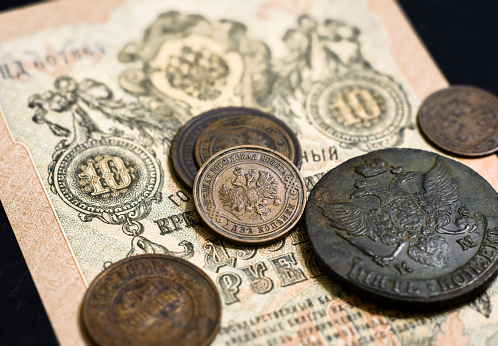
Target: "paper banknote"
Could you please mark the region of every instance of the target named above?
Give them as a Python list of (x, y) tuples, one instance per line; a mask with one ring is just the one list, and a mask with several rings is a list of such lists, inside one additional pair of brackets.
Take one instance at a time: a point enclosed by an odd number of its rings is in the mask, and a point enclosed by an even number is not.
[[(201, 225), (190, 193), (173, 175), (167, 152), (177, 130), (193, 116), (211, 109), (226, 106), (245, 106), (266, 111), (285, 121), (297, 134), (303, 149), (302, 173), (308, 190), (328, 171), (349, 158), (380, 148), (405, 147), (436, 151), (424, 140), (416, 126), (416, 115), (420, 102), (429, 94), (448, 85), (392, 0), (343, 0), (165, 1), (142, 0), (95, 2), (54, 2), (2, 15), (0, 24), (0, 197), (59, 341), (66, 345), (85, 344), (77, 319), (82, 298), (89, 283), (102, 269), (124, 257), (147, 253), (165, 253), (182, 257), (201, 267), (216, 284), (223, 301), (222, 325), (214, 345), (433, 344), (497, 344), (498, 322), (496, 283), (470, 304), (442, 313), (414, 314), (385, 310), (344, 290), (316, 267), (305, 233), (301, 227), (277, 243), (258, 248), (235, 246), (217, 237)], [(497, 157), (492, 157), (464, 161), (498, 189)], [(28, 22), (21, 29), (15, 23)]]

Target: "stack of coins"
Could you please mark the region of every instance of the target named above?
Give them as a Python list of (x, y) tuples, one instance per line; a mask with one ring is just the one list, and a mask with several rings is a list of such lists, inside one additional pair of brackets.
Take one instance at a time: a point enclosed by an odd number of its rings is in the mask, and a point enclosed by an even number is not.
[(192, 189), (195, 177), (203, 163), (211, 156), (220, 150), (240, 145), (256, 145), (265, 147), (279, 152), (293, 162), (296, 167), (300, 168), (302, 156), (299, 142), (296, 136), (288, 126), (277, 118), (268, 114), (252, 109), (240, 107), (229, 107), (208, 111), (193, 118), (178, 131), (172, 142), (170, 157), (174, 172), (185, 186)]
[(274, 241), (283, 237), (291, 231), (302, 215), (305, 206), (306, 194), (304, 182), (299, 171), (302, 157), (300, 144), (294, 132), (284, 123), (274, 116), (253, 109), (232, 107), (212, 110), (193, 118), (179, 130), (172, 143), (170, 156), (174, 172), (184, 184), (193, 190), (195, 206), (205, 225), (214, 232), (230, 241), (247, 245), (259, 245)]

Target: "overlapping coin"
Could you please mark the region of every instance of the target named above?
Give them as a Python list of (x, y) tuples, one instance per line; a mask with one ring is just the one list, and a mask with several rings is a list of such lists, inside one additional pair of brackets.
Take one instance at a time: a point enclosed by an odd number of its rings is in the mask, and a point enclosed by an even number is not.
[(498, 98), (490, 93), (476, 87), (464, 86), (454, 86), (437, 92), (426, 99), (420, 108), (418, 116), (418, 120), (421, 130), (434, 144), (443, 149), (455, 154), (467, 156), (480, 156), (490, 154), (498, 150)]
[(304, 210), (306, 195), (304, 182), (297, 168), (288, 158), (277, 152), (267, 148), (256, 146), (238, 146), (223, 150), (211, 156), (201, 168), (194, 182), (193, 193), (196, 209), (206, 225), (220, 235), (234, 242), (253, 245), (269, 243), (286, 235), (298, 221)]
[(198, 138), (195, 145), (195, 154), (197, 163), (201, 166), (207, 159), (217, 152), (230, 147), (241, 145), (256, 145), (270, 148), (279, 152), (291, 160), (299, 169), (301, 162), (301, 150), (299, 142), (292, 131), (283, 122), (276, 118), (263, 113), (254, 113), (252, 114), (245, 114), (235, 115), (223, 118), (216, 121), (207, 126), (201, 133)]
[(208, 345), (215, 337), (220, 325), (221, 309), (219, 294), (209, 277), (198, 268), (183, 259), (171, 256), (154, 254), (130, 257), (113, 264), (101, 273), (91, 284), (85, 296), (82, 308), (82, 319), (91, 338), (100, 345)]
[[(194, 180), (200, 166), (196, 160), (195, 148), (197, 139), (209, 125), (224, 118), (231, 130), (223, 129), (220, 137), (219, 127), (212, 127), (210, 132), (205, 134), (204, 138), (208, 137), (215, 142), (212, 144), (205, 140), (198, 148), (203, 154), (198, 158), (202, 162), (212, 153), (225, 147), (240, 144), (255, 144), (269, 147), (277, 150), (282, 149), (298, 168), (301, 164), (301, 148), (295, 134), (280, 120), (270, 115), (257, 110), (240, 107), (228, 107), (211, 110), (193, 118), (178, 131), (172, 142), (170, 157), (175, 173), (186, 186), (192, 188)], [(244, 122), (235, 123), (229, 119), (244, 119)], [(247, 122), (248, 118), (253, 118), (253, 122)]]
[(426, 310), (446, 307), (464, 302), (482, 292), (496, 274), (498, 267), (498, 195), (484, 179), (471, 169), (459, 163), (434, 153), (411, 149), (385, 149), (350, 159), (329, 172), (318, 182), (311, 192), (305, 213), (305, 223), (313, 249), (318, 260), (329, 272), (333, 278), (347, 287), (377, 302), (390, 303), (394, 306)]

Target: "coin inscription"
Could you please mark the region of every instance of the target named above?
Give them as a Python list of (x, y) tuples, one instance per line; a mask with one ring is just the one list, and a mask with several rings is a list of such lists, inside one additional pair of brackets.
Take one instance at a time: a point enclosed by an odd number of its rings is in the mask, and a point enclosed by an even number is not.
[(255, 146), (239, 146), (224, 150), (214, 155), (204, 164), (196, 178), (194, 185), (194, 200), (198, 211), (205, 223), (217, 233), (235, 242), (250, 244), (264, 244), (280, 238), (289, 232), (299, 219), (304, 209), (305, 199), (305, 188), (303, 180), (298, 170), (289, 160), (279, 153), (266, 148)]
[(241, 114), (232, 116), (217, 120), (204, 129), (196, 141), (195, 152), (197, 162), (200, 166), (210, 157), (215, 153), (224, 149), (235, 146), (249, 144), (267, 147), (281, 153), (292, 161), (294, 161), (296, 155), (300, 155), (301, 150), (298, 141), (292, 131), (282, 122), (276, 118), (268, 115), (263, 116), (250, 114)]
[(335, 278), (359, 292), (373, 296), (379, 300), (417, 308), (431, 309), (461, 303), (483, 290), (498, 268), (496, 248), (498, 243), (498, 217), (496, 210), (498, 195), (484, 179), (465, 166), (436, 154), (413, 149), (386, 149), (348, 160), (325, 175), (311, 192), (306, 212), (306, 225), (314, 251)]
[(213, 340), (219, 327), (221, 308), (218, 294), (211, 280), (199, 269), (185, 260), (166, 255), (142, 255), (128, 258), (111, 265), (94, 280), (88, 290), (82, 308), (83, 320), (91, 337), (98, 343), (104, 345), (162, 345), (166, 344), (185, 345), (207, 345)]
[(498, 97), (476, 87), (464, 86), (452, 86), (452, 87), (438, 91), (425, 100), (420, 108), (418, 116), (418, 122), (422, 131), (433, 143), (442, 148), (456, 154), (468, 156), (479, 156), (489, 154), (498, 150)]

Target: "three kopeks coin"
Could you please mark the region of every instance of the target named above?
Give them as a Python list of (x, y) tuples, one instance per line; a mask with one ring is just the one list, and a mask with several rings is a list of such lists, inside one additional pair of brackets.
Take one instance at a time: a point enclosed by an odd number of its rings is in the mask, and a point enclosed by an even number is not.
[(82, 307), (82, 319), (91, 338), (100, 345), (208, 345), (215, 337), (220, 325), (221, 315), (221, 303), (217, 289), (207, 275), (198, 268), (185, 260), (172, 256), (155, 254), (136, 256), (124, 259), (110, 266), (95, 278), (86, 293)]
[(281, 238), (290, 232), (301, 216), (304, 210), (306, 198), (306, 194), (304, 182), (297, 167), (287, 158), (281, 154), (268, 148), (256, 146), (237, 146), (220, 151), (209, 158), (201, 168), (194, 182), (193, 193), (196, 209), (206, 225), (221, 236), (234, 242), (250, 245), (256, 245), (268, 243)]
[(452, 86), (452, 87), (438, 91), (427, 98), (421, 106), (418, 115), (418, 123), (423, 133), (437, 146), (454, 154), (466, 156), (480, 156), (490, 154), (498, 150), (498, 98), (492, 94), (479, 88), (467, 86)]
[(496, 274), (498, 267), (498, 194), (481, 176), (466, 166), (437, 154), (413, 149), (387, 149), (372, 152), (346, 161), (326, 174), (311, 191), (305, 213), (305, 224), (316, 258), (334, 279), (351, 289), (377, 302), (389, 303), (393, 306), (422, 310), (438, 309), (461, 303), (481, 293)]

